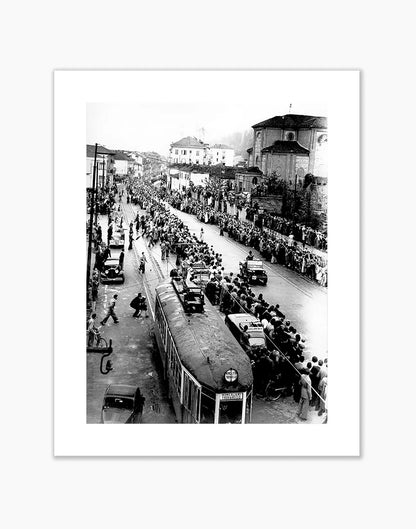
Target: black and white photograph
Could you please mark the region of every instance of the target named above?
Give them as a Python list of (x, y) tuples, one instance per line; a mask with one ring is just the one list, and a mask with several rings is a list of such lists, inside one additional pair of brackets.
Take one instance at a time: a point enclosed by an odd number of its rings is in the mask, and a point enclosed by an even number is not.
[[(352, 245), (347, 264), (340, 248), (343, 218), (342, 199), (347, 196), (338, 177), (332, 184), (331, 173), (340, 172), (339, 155), (347, 132), (351, 164), (357, 157), (359, 72), (259, 71), (188, 71), (86, 72), (55, 72), (56, 199), (73, 200), (78, 205), (72, 222), (58, 227), (76, 242), (77, 253), (72, 253), (70, 271), (61, 295), (58, 277), (56, 302), (76, 303), (77, 331), (73, 337), (86, 356), (76, 355), (76, 374), (85, 373), (83, 386), (66, 390), (68, 368), (60, 346), (56, 361), (55, 408), (68, 407), (68, 412), (56, 414), (56, 432), (63, 417), (71, 415), (88, 438), (98, 436), (101, 442), (88, 449), (97, 456), (109, 446), (118, 454), (112, 435), (129, 452), (128, 438), (139, 453), (172, 452), (185, 455), (256, 450), (256, 427), (280, 429), (279, 442), (272, 449), (288, 455), (316, 448), (288, 439), (301, 427), (316, 439), (318, 453), (335, 453), (343, 445), (355, 453), (358, 446), (358, 347), (353, 346), (359, 328), (352, 324), (343, 345), (333, 339), (344, 315), (331, 299), (346, 309), (357, 299), (358, 286)], [(339, 370), (341, 347), (349, 348), (348, 404)], [(58, 276), (68, 264), (59, 237), (55, 248)], [(354, 207), (359, 174), (350, 171), (350, 208)], [(84, 173), (67, 187), (64, 173), (75, 169)], [(164, 447), (154, 430), (161, 427), (172, 442)], [(73, 285), (69, 302), (65, 295), (68, 277)], [(199, 440), (189, 444), (180, 443), (181, 435)], [(68, 164), (67, 152), (74, 148), (77, 157)], [(354, 216), (347, 237), (354, 236)], [(331, 355), (331, 344), (336, 343), (337, 355)]]
[(138, 105), (134, 104), (89, 103), (87, 107), (86, 184), (87, 302), (87, 423), (293, 424), (327, 424), (328, 416), (327, 395), (328, 391), (327, 300), (328, 278), (328, 139), (330, 135), (325, 104), (308, 101), (306, 96), (295, 103), (277, 97), (257, 105), (207, 102)]

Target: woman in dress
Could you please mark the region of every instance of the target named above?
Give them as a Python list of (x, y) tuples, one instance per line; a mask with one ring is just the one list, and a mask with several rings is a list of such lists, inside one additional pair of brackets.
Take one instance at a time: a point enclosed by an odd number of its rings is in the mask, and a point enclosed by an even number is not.
[(298, 415), (301, 420), (307, 420), (309, 408), (309, 404), (312, 398), (311, 381), (309, 374), (309, 370), (305, 369), (301, 369), (301, 376), (299, 382), (301, 386), (301, 392), (298, 411), (297, 415)]

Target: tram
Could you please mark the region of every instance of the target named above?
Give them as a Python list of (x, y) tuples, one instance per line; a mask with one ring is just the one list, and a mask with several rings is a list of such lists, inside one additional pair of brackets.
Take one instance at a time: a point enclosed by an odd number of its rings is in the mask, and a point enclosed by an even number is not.
[(204, 423), (219, 424), (224, 423), (245, 424), (251, 421), (253, 386), (253, 375), (250, 360), (235, 339), (213, 306), (205, 298), (202, 311), (190, 312), (186, 309), (177, 290), (172, 282), (167, 282), (156, 287), (155, 318), (155, 334), (163, 364), (164, 376), (168, 383), (169, 393), (178, 422), (183, 423)]

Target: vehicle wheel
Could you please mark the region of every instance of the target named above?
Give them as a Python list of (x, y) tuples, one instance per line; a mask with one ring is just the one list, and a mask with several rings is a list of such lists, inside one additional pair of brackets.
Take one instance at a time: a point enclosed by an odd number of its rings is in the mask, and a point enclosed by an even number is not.
[(96, 345), (96, 347), (103, 348), (108, 348), (108, 345), (106, 340), (102, 337), (100, 337)]

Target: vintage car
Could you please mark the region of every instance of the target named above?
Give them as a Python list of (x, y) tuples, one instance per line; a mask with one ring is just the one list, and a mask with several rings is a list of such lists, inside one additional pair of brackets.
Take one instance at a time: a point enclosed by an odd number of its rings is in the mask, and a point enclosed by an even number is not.
[(268, 280), (267, 274), (263, 266), (263, 262), (254, 258), (253, 260), (247, 260), (242, 263), (240, 261), (240, 273), (243, 277), (249, 284), (253, 284), (257, 283), (259, 284), (266, 285)]
[(111, 424), (140, 423), (141, 421), (145, 399), (141, 393), (139, 387), (131, 385), (119, 384), (112, 384), (107, 387), (104, 397), (101, 414), (101, 422), (104, 424)]
[[(235, 338), (239, 341), (240, 345), (247, 351), (262, 347), (266, 347), (266, 342), (263, 327), (260, 321), (255, 316), (245, 313), (239, 313), (235, 314), (228, 314), (225, 318), (225, 323), (230, 329)], [(243, 334), (245, 325), (248, 327), (247, 332), (249, 336), (248, 344), (244, 339)]]
[(125, 278), (123, 269), (120, 266), (118, 257), (111, 257), (106, 260), (101, 271), (101, 283), (124, 283)]
[(192, 281), (188, 279), (177, 278), (173, 277), (172, 280), (172, 284), (184, 308), (185, 312), (190, 313), (199, 313), (204, 312), (204, 306), (205, 302), (203, 290), (199, 285), (197, 285)]
[(196, 284), (201, 286), (205, 286), (209, 282), (210, 272), (209, 268), (203, 261), (199, 261), (191, 264), (188, 270), (188, 277)]
[(124, 248), (125, 244), (125, 234), (124, 229), (120, 228), (117, 228), (113, 233), (109, 244), (110, 248)]

